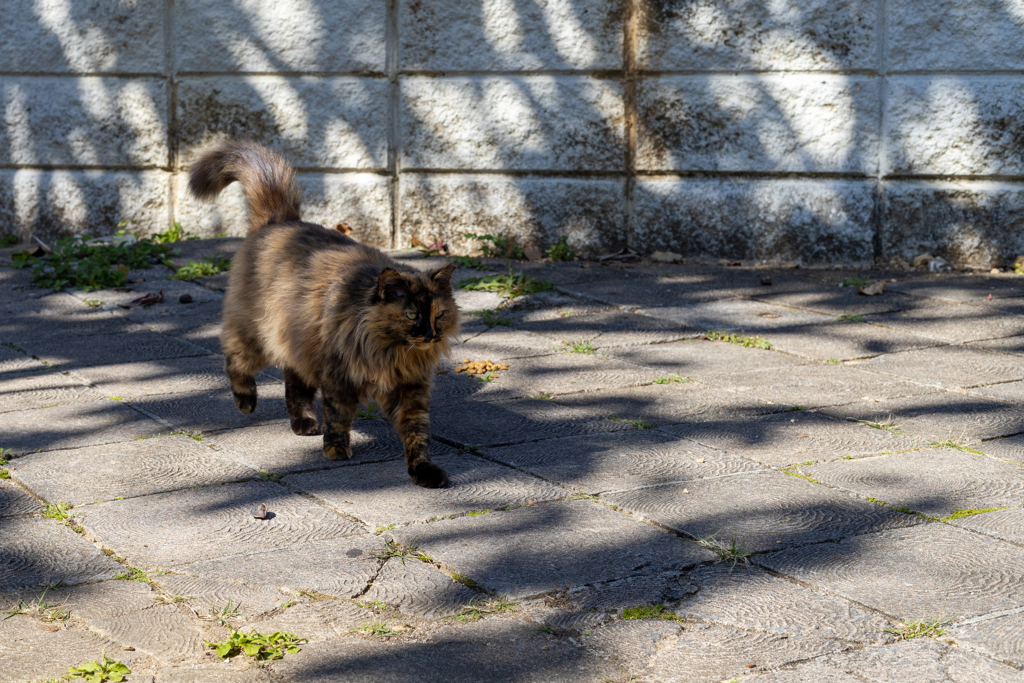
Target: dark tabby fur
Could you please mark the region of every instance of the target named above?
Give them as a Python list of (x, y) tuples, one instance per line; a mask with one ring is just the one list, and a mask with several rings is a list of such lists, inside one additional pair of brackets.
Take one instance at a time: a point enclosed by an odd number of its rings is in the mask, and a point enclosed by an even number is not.
[(444, 471), (430, 461), (429, 397), (439, 355), (449, 353), (449, 338), (458, 332), (459, 313), (452, 296), (450, 280), (454, 265), (424, 273), (396, 262), (377, 249), (360, 244), (340, 232), (299, 220), (300, 195), (293, 170), (280, 155), (249, 141), (227, 142), (202, 154), (190, 170), (190, 190), (199, 199), (212, 199), (231, 182), (240, 180), (247, 202), (251, 230), (234, 258), (224, 304), (221, 340), (235, 403), (242, 414), (254, 412), (257, 401), (255, 373), (270, 363), (284, 369), (287, 408), (294, 434), (315, 435), (320, 433), (314, 401), (317, 388), (321, 393), (324, 422), (322, 451), (328, 459), (351, 458), (349, 433), (358, 403), (374, 398), (403, 441), (409, 474), (420, 487), (445, 487), (449, 479)]

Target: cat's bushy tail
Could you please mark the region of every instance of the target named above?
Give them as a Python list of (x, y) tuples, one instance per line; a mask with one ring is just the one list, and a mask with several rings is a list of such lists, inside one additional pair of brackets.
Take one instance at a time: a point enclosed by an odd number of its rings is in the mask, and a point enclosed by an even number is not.
[(217, 196), (230, 182), (240, 181), (246, 198), (251, 231), (268, 224), (299, 220), (301, 193), (296, 183), (294, 169), (279, 154), (249, 140), (223, 142), (203, 152), (192, 165), (189, 174), (189, 189), (197, 199), (210, 200)]

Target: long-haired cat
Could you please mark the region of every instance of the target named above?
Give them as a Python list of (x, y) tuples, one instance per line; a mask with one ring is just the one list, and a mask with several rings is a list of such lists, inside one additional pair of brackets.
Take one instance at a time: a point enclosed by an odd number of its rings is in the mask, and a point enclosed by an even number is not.
[(203, 153), (190, 169), (189, 188), (198, 199), (214, 199), (231, 181), (241, 181), (250, 220), (249, 232), (234, 258), (224, 303), (221, 342), (235, 404), (244, 415), (255, 411), (257, 400), (255, 373), (270, 363), (284, 369), (287, 408), (295, 435), (317, 435), (320, 431), (313, 400), (320, 389), (323, 413), (323, 452), (328, 459), (351, 458), (349, 434), (357, 405), (372, 397), (403, 440), (408, 472), (417, 485), (442, 488), (448, 484), (447, 473), (430, 460), (429, 398), (439, 356), (449, 352), (449, 338), (458, 332), (459, 312), (449, 287), (453, 264), (425, 273), (398, 263), (374, 247), (363, 246), (343, 233), (299, 220), (300, 193), (293, 169), (280, 155), (250, 141), (226, 142)]

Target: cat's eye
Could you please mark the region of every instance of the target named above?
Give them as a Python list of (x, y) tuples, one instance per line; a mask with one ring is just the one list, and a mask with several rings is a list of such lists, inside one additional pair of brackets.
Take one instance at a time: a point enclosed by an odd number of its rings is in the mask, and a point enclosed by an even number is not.
[(407, 311), (405, 314), (408, 319), (411, 320), (415, 320), (418, 318), (418, 314), (415, 312), (411, 311)]
[(444, 315), (444, 310), (437, 312), (435, 316), (435, 319), (439, 319), (443, 317)]

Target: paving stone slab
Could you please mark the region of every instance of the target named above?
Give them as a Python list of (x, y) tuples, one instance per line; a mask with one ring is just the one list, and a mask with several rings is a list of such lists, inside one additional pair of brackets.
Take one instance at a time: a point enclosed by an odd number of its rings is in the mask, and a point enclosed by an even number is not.
[[(214, 392), (230, 389), (230, 384), (224, 370), (224, 360), (222, 356), (204, 355), (193, 357), (164, 359), (151, 361), (109, 364), (85, 368), (76, 369), (75, 373), (86, 378), (107, 395), (115, 395), (126, 399), (148, 395), (185, 393)], [(258, 379), (266, 381), (269, 377), (259, 372)]]
[(190, 343), (206, 348), (210, 353), (222, 355), (223, 351), (220, 342), (220, 336), (223, 324), (219, 321), (202, 322), (196, 326), (193, 318), (185, 319), (181, 324), (172, 324), (177, 321), (158, 320), (146, 322), (147, 327), (154, 331), (173, 335)]
[(825, 484), (838, 487), (935, 517), (945, 517), (957, 510), (1024, 505), (1024, 467), (999, 461), (988, 457), (950, 448), (935, 448), (912, 452), (846, 461), (840, 461), (800, 468), (802, 472)]
[(466, 624), (451, 624), (427, 636), (417, 637), (415, 630), (411, 637), (387, 641), (354, 638), (305, 646), (302, 652), (271, 664), (272, 670), (286, 681), (302, 681), (306, 683), (324, 683), (338, 681), (375, 683), (384, 680), (400, 683), (476, 683), (480, 681), (513, 681), (527, 683), (562, 681), (597, 681), (622, 677), (622, 668), (593, 655), (573, 643), (538, 632), (536, 623), (518, 619), (493, 618)]
[(776, 671), (753, 676), (748, 679), (750, 683), (861, 683), (861, 679), (856, 678), (839, 670), (817, 661), (813, 661), (804, 664), (800, 664), (793, 668)]
[(475, 360), (484, 359), (499, 361), (558, 353), (559, 350), (551, 340), (545, 337), (528, 333), (502, 325), (496, 326), (479, 333), (471, 335), (464, 334), (460, 341), (452, 345), (451, 357), (454, 363), (465, 357)]
[(202, 657), (204, 650), (203, 639), (210, 636), (199, 629), (197, 620), (186, 616), (177, 604), (156, 604), (145, 610), (108, 619), (91, 619), (88, 625), (101, 635), (133, 647), (137, 650), (153, 657), (164, 664), (169, 664)]
[(464, 401), (432, 406), (431, 427), (433, 435), (462, 444), (492, 446), (540, 440), (572, 435), (618, 431), (631, 428), (629, 424), (608, 420), (586, 412), (565, 407), (549, 401), (528, 399), (493, 403)]
[(607, 494), (601, 500), (616, 505), (634, 516), (698, 538), (711, 538), (729, 548), (733, 540), (747, 552), (761, 552), (777, 550), (788, 546), (812, 543), (918, 523), (917, 518), (860, 500), (851, 495), (777, 472), (736, 474), (728, 477), (688, 482)]
[(142, 437), (149, 437), (168, 430), (163, 425), (116, 401), (106, 400), (5, 413), (0, 414), (0, 431), (3, 441), (3, 447), (11, 449), (11, 455), (74, 448), (102, 444), (120, 443)]
[(161, 669), (156, 676), (156, 683), (273, 683), (273, 678), (269, 671), (259, 668), (252, 668), (244, 670), (233, 670), (228, 662), (219, 665), (189, 666)]
[(1009, 403), (963, 394), (945, 392), (888, 400), (853, 403), (847, 405), (822, 408), (821, 412), (834, 417), (874, 423), (888, 422), (899, 426), (900, 432), (923, 439), (940, 442), (952, 438), (964, 443), (976, 443), (983, 440), (1024, 433), (1024, 418), (1019, 407)]
[(156, 586), (169, 596), (177, 595), (189, 598), (189, 604), (203, 614), (207, 614), (210, 609), (220, 609), (230, 601), (237, 607), (243, 617), (249, 618), (281, 607), (287, 600), (286, 595), (275, 589), (262, 586), (248, 586), (241, 583), (169, 573), (170, 574), (154, 574), (151, 578)]
[(952, 343), (958, 343), (1016, 336), (1024, 334), (1024, 316), (1006, 315), (993, 315), (991, 310), (984, 306), (944, 303), (927, 303), (906, 311), (865, 316), (867, 321), (920, 336), (933, 338)]
[(108, 620), (141, 611), (152, 607), (157, 604), (154, 598), (156, 594), (150, 585), (134, 581), (109, 580), (96, 583), (92, 583), (54, 589), (46, 592), (45, 600), (48, 604), (61, 605), (70, 611), (72, 617), (90, 623), (94, 620)]
[(67, 527), (60, 525), (56, 521), (35, 516), (0, 517), (0, 590), (13, 589), (62, 581), (67, 585), (110, 578), (124, 570), (122, 566), (110, 559), (97, 548), (80, 537)]
[(39, 355), (36, 350), (37, 345), (44, 350), (53, 349), (61, 340), (74, 339), (79, 341), (92, 336), (127, 335), (145, 330), (110, 311), (93, 310), (85, 307), (65, 312), (38, 311), (34, 305), (29, 305), (18, 311), (4, 311), (0, 319), (0, 340), (13, 343), (31, 355)]
[[(294, 633), (306, 639), (311, 643), (321, 642), (337, 638), (339, 634), (335, 629), (328, 618), (317, 607), (315, 603), (308, 602), (296, 604), (285, 609), (276, 611), (247, 622), (244, 631), (253, 628), (262, 633), (274, 633), (279, 632)], [(364, 617), (368, 622), (371, 613), (352, 605), (351, 609), (363, 612)]]
[(920, 638), (897, 643), (883, 647), (832, 655), (821, 660), (823, 664), (838, 669), (870, 683), (1018, 683), (1024, 680), (1024, 673), (961, 648), (952, 648), (943, 643), (927, 638)]
[(681, 581), (689, 581), (687, 594), (677, 603), (672, 605), (672, 612), (685, 619), (758, 632), (801, 636), (816, 635), (832, 639), (869, 645), (886, 641), (884, 630), (892, 624), (879, 615), (840, 598), (815, 592), (754, 567), (723, 564), (700, 567), (688, 573)]
[(480, 599), (482, 594), (465, 586), (428, 564), (414, 559), (390, 558), (374, 579), (368, 590), (359, 599), (365, 602), (382, 602), (397, 609), (404, 615), (433, 619), (459, 614), (464, 607)]
[(690, 441), (674, 439), (654, 430), (631, 430), (623, 432), (563, 438), (484, 450), (485, 457), (531, 473), (564, 487), (590, 494), (713, 477), (762, 469), (735, 456), (725, 455)]
[[(950, 630), (950, 634), (955, 640), (1002, 662), (1011, 663), (1018, 668), (1024, 666), (1024, 609), (1017, 608), (1007, 615), (960, 625)], [(1024, 673), (1019, 676), (1024, 681)]]
[(0, 517), (29, 514), (40, 510), (40, 503), (33, 498), (28, 494), (7, 481), (0, 481)]
[(549, 343), (559, 344), (563, 341), (589, 341), (597, 348), (640, 345), (680, 340), (694, 334), (672, 323), (615, 309), (611, 309), (587, 315), (570, 315), (515, 323), (516, 329), (523, 329), (546, 337)]
[(388, 533), (403, 543), (413, 544), (451, 571), (466, 574), (490, 591), (512, 598), (522, 598), (631, 575), (640, 567), (679, 567), (711, 559), (712, 554), (696, 545), (629, 519), (589, 501), (571, 501), (520, 508), (509, 512), (497, 511), (473, 517), (465, 517), (398, 529)]
[(1024, 353), (1024, 336), (1013, 336), (1009, 337), (968, 343), (968, 348), (979, 348), (990, 349), (1010, 353), (1020, 354)]
[(254, 470), (220, 455), (208, 447), (186, 436), (171, 435), (160, 438), (154, 438), (61, 451), (53, 451), (25, 456), (17, 460), (13, 475), (18, 481), (44, 499), (52, 501), (60, 500), (77, 504), (143, 496), (150, 494), (255, 478)]
[(897, 331), (877, 325), (863, 324), (852, 321), (831, 320), (820, 323), (774, 329), (767, 334), (773, 350), (822, 361), (840, 361), (867, 358), (882, 354), (938, 345), (944, 342)]
[(764, 400), (783, 405), (816, 408), (868, 400), (878, 400), (935, 393), (937, 389), (914, 382), (892, 378), (846, 366), (834, 364), (815, 363), (800, 367), (791, 372), (780, 373), (776, 370), (757, 370), (739, 373), (734, 372), (705, 376), (701, 381), (735, 392), (748, 392)]
[(1024, 434), (986, 441), (975, 445), (975, 449), (983, 452), (989, 455), (1014, 462), (1024, 462)]
[[(121, 662), (125, 662), (130, 656), (134, 661), (145, 658), (133, 653), (120, 652), (120, 644), (84, 630), (62, 628), (55, 631), (42, 630), (40, 621), (24, 615), (19, 615), (0, 621), (0, 661), (4, 662), (0, 670), (0, 680), (4, 683), (21, 683), (41, 680), (47, 677), (58, 677), (68, 672), (68, 668), (99, 659), (103, 650)], [(142, 665), (140, 673), (144, 672), (147, 667)]]
[(748, 419), (719, 419), (699, 423), (665, 426), (663, 430), (704, 445), (769, 465), (786, 466), (808, 461), (824, 461), (924, 447), (927, 443), (908, 437), (850, 422), (832, 419), (822, 415), (805, 411), (795, 411)]
[(936, 347), (899, 353), (891, 353), (857, 364), (856, 368), (908, 379), (941, 388), (975, 387), (1014, 380), (1024, 379), (1024, 357), (958, 345)]
[[(718, 626), (697, 625), (677, 628), (674, 633), (651, 621), (620, 622), (602, 629), (583, 642), (589, 647), (595, 647), (626, 660), (631, 671), (654, 683), (711, 683), (846, 649), (849, 645), (814, 634), (749, 633)], [(630, 640), (655, 641), (643, 650), (651, 655), (638, 661), (629, 656), (636, 646), (629, 647)]]
[(675, 603), (686, 595), (695, 591), (696, 587), (687, 581), (685, 572), (677, 570), (670, 570), (654, 574), (644, 574), (606, 582), (597, 583), (569, 592), (570, 605), (590, 613), (599, 612), (606, 615), (610, 613), (621, 617), (622, 610), (642, 605), (667, 604)]
[(26, 371), (35, 371), (44, 370), (47, 366), (25, 354), (7, 347), (0, 346), (0, 379), (8, 381), (18, 376), (14, 373), (20, 373)]
[[(404, 460), (404, 447), (390, 424), (383, 420), (355, 420), (350, 435), (350, 442), (353, 455), (351, 459), (331, 461), (323, 456), (322, 439), (318, 437), (300, 437), (292, 432), (288, 421), (284, 420), (215, 433), (207, 437), (208, 441), (228, 451), (239, 460), (257, 469), (276, 473), (350, 466), (370, 462)], [(432, 440), (431, 452), (434, 457), (456, 452), (449, 446)]]
[(889, 284), (882, 295), (870, 296), (859, 295), (858, 286), (836, 286), (844, 280), (840, 273), (824, 282), (802, 280), (787, 282), (776, 282), (774, 276), (771, 287), (758, 284), (742, 289), (732, 288), (736, 293), (757, 301), (810, 311), (838, 318), (842, 316), (862, 316), (868, 314), (906, 310), (917, 305), (919, 301), (909, 295), (893, 291)]
[(609, 418), (643, 421), (657, 426), (719, 420), (739, 420), (784, 410), (785, 406), (767, 402), (747, 393), (736, 393), (693, 382), (669, 382), (639, 387), (582, 393), (557, 397), (556, 403), (565, 405)]
[(524, 505), (529, 501), (554, 500), (568, 496), (570, 492), (514, 470), (470, 455), (453, 454), (434, 459), (449, 475), (450, 485), (443, 489), (427, 489), (412, 485), (406, 467), (392, 462), (367, 464), (354, 468), (333, 469), (294, 475), (287, 478), (287, 486), (317, 498), (347, 516), (361, 520), (371, 529), (392, 524), (409, 524), (482, 510)]
[(972, 389), (971, 393), (998, 400), (1009, 401), (1020, 404), (1024, 402), (1024, 381), (1015, 381), (989, 385)]
[(838, 543), (791, 549), (754, 558), (754, 562), (809, 585), (905, 620), (953, 616), (962, 619), (1019, 606), (1019, 585), (1024, 575), (1024, 549), (944, 524), (934, 523), (847, 538)]
[(1019, 279), (1007, 275), (985, 276), (949, 274), (933, 275), (905, 279), (887, 286), (888, 289), (919, 297), (941, 300), (952, 303), (975, 303), (987, 300), (988, 295), (998, 299), (1024, 296), (1024, 292)]
[(979, 532), (984, 534), (1020, 545), (1024, 545), (1024, 511), (1019, 507), (1009, 507), (1011, 508), (978, 514), (950, 521), (949, 523), (955, 526)]
[(106, 397), (103, 393), (84, 384), (81, 380), (67, 374), (47, 370), (43, 372), (21, 373), (0, 377), (0, 409), (2, 413), (93, 401)]
[[(103, 503), (82, 508), (81, 524), (106, 547), (114, 549), (131, 564), (149, 569), (168, 569), (203, 560), (357, 535), (364, 533), (360, 526), (270, 482), (246, 482), (219, 486), (213, 486)], [(263, 520), (253, 519), (249, 510), (258, 503), (266, 503), (274, 517)]]
[(230, 390), (214, 392), (199, 392), (142, 396), (133, 400), (132, 404), (144, 411), (170, 423), (176, 429), (205, 433), (238, 427), (248, 427), (279, 420), (288, 415), (284, 400), (285, 388), (283, 384), (266, 376), (257, 380), (257, 391), (258, 397), (256, 410), (250, 414), (241, 414), (235, 405)]
[(658, 650), (668, 646), (677, 641), (684, 629), (681, 625), (672, 620), (635, 620), (615, 622), (597, 631), (588, 637), (580, 638), (587, 649), (605, 657), (612, 657), (621, 662), (630, 674), (647, 673), (645, 669)]
[(32, 341), (27, 348), (33, 355), (50, 364), (66, 367), (80, 367), (181, 357), (208, 355), (206, 349), (172, 337), (144, 330), (133, 330), (124, 333), (91, 335), (86, 337), (65, 336)]
[(666, 375), (674, 373), (698, 379), (714, 374), (746, 371), (770, 368), (784, 368), (805, 365), (807, 361), (782, 354), (755, 348), (745, 348), (729, 343), (700, 340), (655, 345), (609, 349), (607, 355), (657, 370)]
[[(642, 272), (624, 272), (613, 274), (603, 268), (593, 272), (592, 277), (561, 285), (560, 289), (575, 296), (612, 306), (644, 309), (651, 318), (667, 318), (655, 312), (662, 307), (675, 312), (687, 307), (693, 307), (723, 299), (735, 298), (735, 293), (712, 274), (700, 273), (686, 273), (668, 277), (661, 277)], [(709, 328), (698, 329), (691, 327), (694, 319), (687, 319), (676, 324), (684, 330), (702, 332)], [(750, 285), (744, 275), (739, 276), (740, 282), (731, 283), (738, 286)]]
[(792, 309), (761, 302), (733, 298), (725, 300), (682, 306), (669, 306), (639, 309), (638, 313), (672, 321), (698, 333), (714, 330), (726, 330), (737, 331), (750, 336), (762, 336), (770, 339), (774, 333), (823, 324), (832, 320), (831, 316)]
[(377, 573), (381, 562), (374, 556), (384, 547), (384, 540), (368, 533), (340, 539), (317, 542), (308, 542), (301, 545), (201, 561), (180, 566), (176, 571), (193, 576), (231, 581), (296, 593), (303, 590), (310, 590), (341, 598), (350, 598), (361, 594)]

